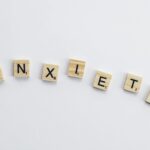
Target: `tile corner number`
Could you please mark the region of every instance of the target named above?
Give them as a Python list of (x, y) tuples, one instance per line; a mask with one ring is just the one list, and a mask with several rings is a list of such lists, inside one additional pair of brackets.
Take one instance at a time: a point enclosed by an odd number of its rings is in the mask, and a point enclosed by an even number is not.
[(138, 93), (140, 89), (142, 82), (142, 77), (136, 75), (130, 74), (128, 72), (124, 86), (124, 90), (134, 93)]
[(15, 60), (13, 61), (14, 69), (14, 77), (21, 78), (29, 78), (30, 76), (30, 64), (29, 60)]
[(85, 63), (87, 62), (80, 60), (70, 59), (69, 61), (68, 76), (82, 79), (84, 74), (85, 67)]
[(93, 83), (93, 87), (101, 90), (106, 91), (108, 88), (110, 84), (111, 78), (112, 80), (112, 75), (111, 74), (99, 71), (97, 71), (96, 74), (96, 76)]
[(53, 82), (57, 81), (58, 77), (58, 73), (59, 67), (58, 65), (49, 64), (45, 64), (43, 65), (42, 80), (47, 81), (53, 81)]

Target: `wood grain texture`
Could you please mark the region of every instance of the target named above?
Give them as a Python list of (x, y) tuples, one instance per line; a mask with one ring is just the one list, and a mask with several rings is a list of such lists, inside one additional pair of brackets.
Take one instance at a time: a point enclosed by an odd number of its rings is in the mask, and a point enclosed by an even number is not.
[(82, 79), (84, 75), (85, 65), (86, 62), (81, 60), (70, 59), (69, 61), (68, 76)]
[(110, 84), (111, 78), (112, 80), (112, 75), (109, 73), (104, 72), (100, 71), (97, 71), (93, 84), (93, 87), (98, 89), (106, 91), (108, 88)]

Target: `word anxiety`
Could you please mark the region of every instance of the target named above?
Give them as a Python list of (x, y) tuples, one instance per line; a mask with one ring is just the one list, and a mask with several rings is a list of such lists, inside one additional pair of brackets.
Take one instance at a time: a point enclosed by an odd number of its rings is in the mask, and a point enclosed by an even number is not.
[[(29, 78), (30, 76), (30, 64), (29, 60), (14, 60), (13, 63), (13, 67), (14, 77), (19, 78)], [(84, 61), (72, 59), (70, 59), (69, 62), (68, 72), (68, 76), (81, 79), (83, 78), (85, 67), (86, 62)], [(109, 73), (104, 72), (100, 71), (97, 71), (93, 83), (93, 87), (98, 89), (101, 90), (106, 91), (108, 88), (110, 84), (112, 77), (113, 76)], [(126, 79), (124, 86), (124, 90), (134, 93), (138, 93), (140, 89), (142, 82), (142, 77), (128, 73)], [(45, 64), (43, 65), (42, 76), (42, 80), (50, 82), (56, 82), (58, 78), (58, 73), (59, 67), (58, 65), (50, 64)], [(0, 69), (0, 81), (3, 81), (4, 79), (2, 69)], [(150, 94), (149, 94), (146, 100), (147, 103), (150, 103)]]

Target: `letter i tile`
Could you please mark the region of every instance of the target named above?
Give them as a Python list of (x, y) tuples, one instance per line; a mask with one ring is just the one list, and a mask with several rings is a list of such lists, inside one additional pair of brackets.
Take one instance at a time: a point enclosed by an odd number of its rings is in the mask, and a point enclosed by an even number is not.
[(70, 59), (69, 64), (68, 72), (68, 76), (77, 78), (81, 78), (79, 79), (83, 78), (85, 67), (85, 61), (78, 60), (72, 59)]

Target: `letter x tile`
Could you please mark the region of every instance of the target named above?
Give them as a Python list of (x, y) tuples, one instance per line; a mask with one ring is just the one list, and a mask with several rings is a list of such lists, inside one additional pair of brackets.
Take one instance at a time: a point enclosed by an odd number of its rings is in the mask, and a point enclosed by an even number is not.
[(58, 65), (48, 64), (44, 64), (43, 67), (42, 80), (47, 81), (57, 81), (58, 75), (58, 69), (59, 69)]

